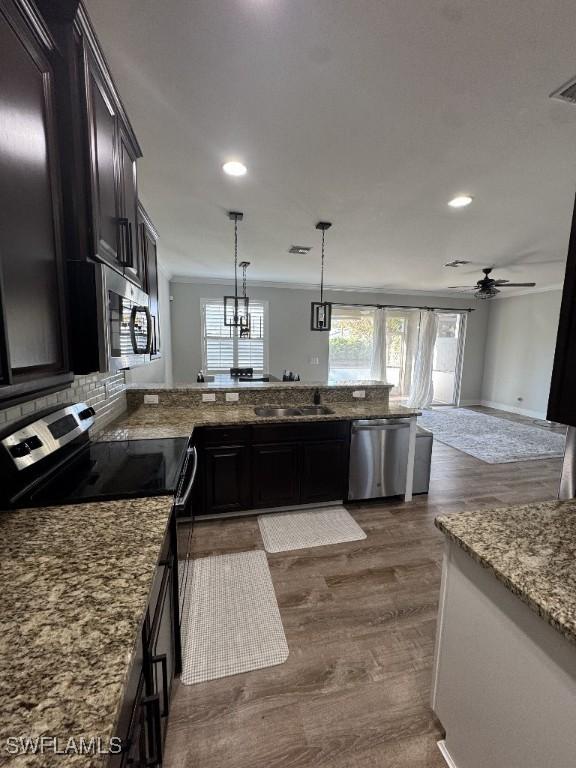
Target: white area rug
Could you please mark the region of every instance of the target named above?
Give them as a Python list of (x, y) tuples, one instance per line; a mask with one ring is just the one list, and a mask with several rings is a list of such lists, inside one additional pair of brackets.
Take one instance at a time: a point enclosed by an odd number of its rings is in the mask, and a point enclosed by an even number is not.
[(263, 551), (250, 552), (202, 558), (192, 561), (192, 570), (187, 589), (189, 594), (184, 602), (187, 607), (182, 623), (183, 660), (182, 683), (193, 684), (279, 664), (286, 661), (289, 652), (266, 556)]
[(419, 424), (433, 432), (435, 439), (475, 457), (487, 463), (494, 464), (559, 457), (563, 457), (565, 442), (565, 435), (535, 426), (524, 424), (463, 408), (440, 408), (436, 409), (426, 409), (418, 419)]
[(312, 509), (303, 511), (273, 513), (259, 516), (258, 521), (266, 552), (274, 553), (365, 539), (366, 535), (345, 508), (341, 506)]

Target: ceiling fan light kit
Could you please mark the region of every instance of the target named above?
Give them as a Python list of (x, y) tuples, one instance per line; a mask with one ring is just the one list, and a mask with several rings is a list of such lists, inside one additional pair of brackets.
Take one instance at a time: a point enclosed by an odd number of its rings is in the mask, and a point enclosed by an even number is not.
[(322, 231), (321, 273), (320, 294), (320, 302), (311, 302), (311, 323), (310, 327), (311, 331), (331, 331), (332, 304), (324, 301), (324, 272), (325, 250), (325, 231), (331, 227), (331, 223), (321, 221), (316, 224), (316, 228)]
[(451, 286), (448, 288), (466, 291), (474, 290), (474, 296), (479, 299), (492, 299), (500, 293), (500, 288), (535, 287), (536, 282), (518, 283), (512, 283), (505, 279), (501, 279), (495, 280), (489, 276), (494, 268), (483, 268), (484, 278), (477, 281), (476, 286)]

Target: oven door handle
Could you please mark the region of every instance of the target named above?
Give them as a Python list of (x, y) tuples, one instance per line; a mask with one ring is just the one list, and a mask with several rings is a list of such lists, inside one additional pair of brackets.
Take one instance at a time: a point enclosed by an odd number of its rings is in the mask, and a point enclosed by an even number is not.
[(175, 503), (176, 507), (180, 508), (186, 506), (190, 496), (196, 476), (198, 467), (198, 455), (196, 446), (192, 446), (187, 449), (187, 457), (193, 456), (193, 469), (186, 489), (184, 493), (176, 498)]
[[(135, 354), (149, 354), (150, 352), (152, 341), (152, 321), (151, 314), (148, 307), (144, 305), (140, 306), (133, 306), (131, 311), (130, 322), (130, 332), (132, 347)], [(140, 349), (137, 342), (135, 325), (138, 312), (143, 312), (146, 316), (147, 325), (146, 344), (145, 349)]]

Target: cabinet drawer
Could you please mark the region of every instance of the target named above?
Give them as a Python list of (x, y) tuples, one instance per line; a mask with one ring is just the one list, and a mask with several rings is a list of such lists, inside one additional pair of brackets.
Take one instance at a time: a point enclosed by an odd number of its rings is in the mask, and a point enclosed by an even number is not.
[(349, 422), (343, 421), (333, 421), (329, 422), (319, 422), (271, 424), (254, 425), (252, 433), (253, 443), (274, 443), (286, 441), (328, 440), (333, 439), (345, 439), (349, 433)]
[(230, 426), (226, 427), (204, 427), (200, 438), (205, 445), (230, 445), (234, 444), (239, 445), (243, 444), (249, 441), (250, 437), (250, 427), (244, 426)]

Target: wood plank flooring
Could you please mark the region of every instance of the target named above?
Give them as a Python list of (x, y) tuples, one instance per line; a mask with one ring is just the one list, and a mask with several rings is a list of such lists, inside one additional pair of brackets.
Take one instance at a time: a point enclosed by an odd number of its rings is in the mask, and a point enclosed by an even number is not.
[[(431, 677), (443, 537), (432, 524), (436, 514), (556, 498), (561, 462), (558, 458), (492, 466), (437, 442), (434, 448), (430, 493), (407, 505), (398, 500), (349, 506), (352, 515), (367, 533), (367, 540), (268, 556), (290, 652), (286, 664), (194, 686), (177, 685), (173, 701), (164, 764), (166, 768), (304, 768), (323, 766), (334, 768), (445, 768), (435, 743), (443, 734), (429, 707)], [(263, 548), (255, 517), (196, 523), (192, 553), (194, 557)]]

